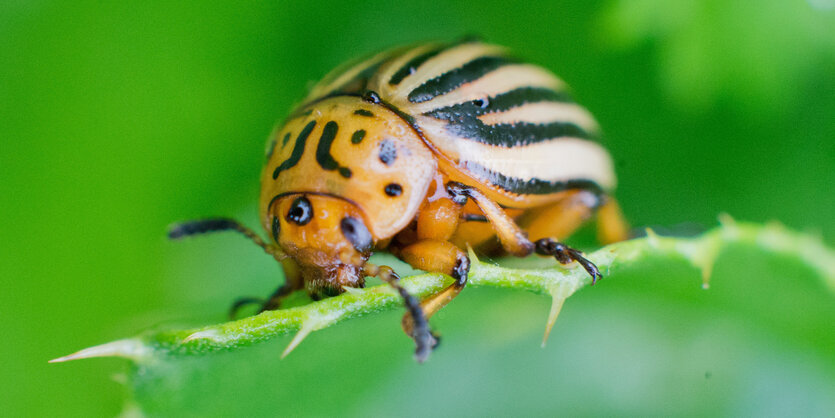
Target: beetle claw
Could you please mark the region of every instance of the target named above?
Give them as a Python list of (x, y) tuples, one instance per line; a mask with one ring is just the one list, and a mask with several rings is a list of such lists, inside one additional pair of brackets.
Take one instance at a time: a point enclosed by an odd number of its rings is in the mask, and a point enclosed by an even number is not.
[(592, 281), (591, 285), (595, 284), (597, 280), (603, 277), (598, 268), (595, 264), (583, 256), (581, 252), (575, 249), (569, 247), (564, 244), (549, 238), (543, 238), (535, 242), (535, 250), (537, 254), (544, 255), (552, 255), (561, 264), (565, 265), (574, 261), (578, 262), (591, 277)]
[(412, 336), (416, 344), (415, 356), (415, 360), (422, 363), (427, 359), (434, 348), (438, 343), (437, 339), (433, 336), (431, 332), (421, 332), (420, 335)]
[(434, 348), (438, 345), (439, 337), (430, 330), (428, 321), (420, 302), (404, 288), (399, 283), (400, 277), (389, 266), (376, 266), (367, 262), (363, 269), (364, 274), (371, 276), (377, 276), (397, 291), (403, 300), (407, 312), (402, 319), (401, 324), (406, 334), (414, 340), (416, 346), (415, 355), (415, 360), (421, 363), (426, 360)]
[(594, 263), (584, 257), (581, 252), (573, 249), (569, 249), (570, 256), (573, 260), (578, 262), (586, 271), (592, 278), (591, 286), (595, 284), (597, 280), (603, 277), (598, 268)]
[(415, 356), (415, 360), (422, 363), (428, 358), (429, 354), (437, 348), (440, 343), (440, 336), (433, 331), (427, 329), (427, 332), (421, 334), (421, 336), (412, 336), (416, 344)]

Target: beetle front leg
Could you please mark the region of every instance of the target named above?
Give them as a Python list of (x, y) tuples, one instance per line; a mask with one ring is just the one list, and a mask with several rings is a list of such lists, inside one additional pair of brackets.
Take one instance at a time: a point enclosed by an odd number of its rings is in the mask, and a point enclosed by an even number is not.
[(408, 311), (405, 317), (409, 317), (413, 326), (407, 333), (415, 342), (416, 346), (415, 357), (418, 362), (422, 362), (427, 359), (432, 349), (437, 345), (438, 341), (436, 337), (431, 333), (427, 319), (421, 306), (417, 299), (399, 284), (400, 278), (389, 266), (378, 266), (368, 263), (363, 268), (363, 273), (367, 276), (376, 276), (386, 283), (393, 287), (401, 296)]
[(229, 315), (229, 319), (236, 319), (238, 311), (246, 305), (260, 304), (261, 306), (258, 313), (266, 311), (279, 309), (283, 300), (295, 291), (303, 289), (304, 285), (300, 270), (294, 260), (287, 258), (280, 261), (284, 272), (285, 279), (285, 283), (276, 289), (276, 291), (267, 299), (255, 297), (243, 297), (236, 300), (230, 308)]
[[(439, 272), (452, 276), (455, 281), (446, 288), (422, 301), (421, 306), (425, 315), (428, 319), (455, 298), (466, 285), (470, 268), (470, 260), (466, 253), (448, 241), (425, 239), (409, 245), (400, 249), (394, 249), (396, 253), (401, 259), (417, 269), (426, 271)], [(404, 316), (402, 323), (404, 331), (408, 334), (412, 333), (415, 326), (414, 322), (409, 318)]]

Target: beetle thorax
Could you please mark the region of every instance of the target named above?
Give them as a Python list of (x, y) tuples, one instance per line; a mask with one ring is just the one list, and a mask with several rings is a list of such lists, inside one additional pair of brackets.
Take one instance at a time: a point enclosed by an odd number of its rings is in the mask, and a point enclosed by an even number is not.
[(267, 160), (262, 176), (261, 207), (262, 222), (267, 230), (271, 229), (273, 215), (271, 211), (276, 200), (288, 195), (302, 193), (330, 196), (352, 203), (361, 214), (368, 229), (376, 239), (389, 238), (405, 227), (414, 217), (425, 196), (437, 168), (436, 158), (407, 122), (391, 110), (379, 104), (368, 103), (357, 97), (346, 96), (322, 100), (303, 108), (292, 116), (271, 136)]

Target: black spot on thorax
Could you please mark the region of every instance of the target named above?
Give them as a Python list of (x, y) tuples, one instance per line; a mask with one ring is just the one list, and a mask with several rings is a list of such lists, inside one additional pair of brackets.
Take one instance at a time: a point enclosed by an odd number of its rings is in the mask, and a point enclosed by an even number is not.
[(385, 139), (380, 142), (379, 160), (388, 166), (392, 165), (395, 161), (397, 157), (397, 149), (395, 143), (391, 140)]
[(402, 186), (399, 184), (395, 183), (391, 183), (387, 185), (386, 185), (384, 189), (384, 191), (388, 196), (392, 197), (396, 197), (401, 195), (402, 193)]
[(366, 134), (366, 131), (361, 129), (356, 131), (352, 134), (351, 140), (352, 144), (357, 144), (361, 143), (364, 138)]

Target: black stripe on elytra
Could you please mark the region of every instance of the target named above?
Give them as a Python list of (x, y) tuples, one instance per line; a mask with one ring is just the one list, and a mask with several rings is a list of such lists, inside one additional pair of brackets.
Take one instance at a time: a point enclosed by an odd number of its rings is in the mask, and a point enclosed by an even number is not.
[(449, 132), (454, 135), (490, 145), (508, 148), (542, 142), (561, 137), (569, 137), (587, 139), (593, 139), (590, 134), (575, 124), (564, 122), (555, 122), (544, 124), (521, 123), (507, 124), (485, 125), (478, 118), (467, 122), (449, 124), (444, 128)]
[(301, 158), (305, 148), (306, 140), (316, 125), (316, 121), (310, 121), (303, 129), (297, 138), (290, 157), (279, 165), (275, 170), (273, 174), (273, 179), (277, 179), (280, 172), (291, 168), (297, 164)]
[(359, 109), (352, 112), (356, 115), (368, 117), (372, 117), (374, 116), (372, 112), (365, 109)]
[(334, 140), (338, 130), (338, 124), (334, 121), (330, 121), (324, 126), (321, 138), (319, 140), (316, 152), (316, 159), (319, 165), (324, 169), (330, 171), (337, 170), (342, 177), (346, 178), (350, 178), (352, 174), (349, 168), (340, 166), (338, 162), (334, 159), (330, 152)]
[(409, 101), (413, 103), (421, 103), (432, 99), (437, 96), (451, 92), (462, 85), (476, 80), (488, 73), (502, 66), (512, 63), (517, 61), (507, 57), (484, 56), (473, 60), (460, 67), (456, 68), (427, 81), (410, 92), (408, 96)]
[(352, 144), (357, 144), (361, 143), (364, 138), (366, 134), (366, 130), (356, 130), (352, 135), (351, 140)]
[(373, 63), (350, 79), (326, 93), (325, 97), (330, 97), (338, 95), (361, 93), (367, 89), (368, 82), (373, 75), (375, 74), (382, 63), (392, 55), (387, 55)]
[(521, 87), (484, 99), (470, 101), (440, 108), (424, 113), (424, 115), (447, 121), (463, 120), (485, 114), (506, 111), (529, 103), (542, 102), (558, 102), (569, 103), (573, 101), (569, 94), (565, 92), (558, 92), (547, 88), (535, 87)]
[(521, 87), (479, 102), (470, 101), (440, 108), (424, 113), (424, 115), (449, 122), (445, 129), (454, 135), (490, 145), (505, 147), (521, 146), (561, 137), (573, 137), (593, 140), (594, 135), (572, 122), (530, 123), (523, 120), (513, 123), (505, 123), (486, 125), (478, 117), (490, 113), (506, 111), (515, 107), (530, 103), (546, 101), (555, 102), (571, 102), (571, 98), (565, 93), (545, 88)]
[[(351, 78), (338, 85), (332, 87), (329, 91), (325, 92), (325, 95), (329, 96), (336, 92), (348, 90), (355, 92), (351, 85), (358, 81), (367, 80), (376, 70), (383, 61), (388, 58), (388, 55), (379, 57), (372, 61), (373, 55), (367, 55), (360, 59), (345, 63), (332, 72), (324, 79), (320, 81), (320, 85), (327, 85), (332, 83), (347, 73), (356, 69), (363, 64), (365, 67)], [(364, 90), (365, 83), (361, 83)]]
[(600, 185), (591, 180), (585, 179), (572, 179), (564, 181), (550, 181), (534, 178), (527, 180), (507, 176), (503, 174), (489, 169), (476, 163), (468, 161), (464, 163), (465, 168), (477, 177), (485, 180), (492, 184), (512, 193), (541, 195), (576, 189), (589, 191), (598, 196), (602, 196), (604, 192)]
[[(369, 79), (377, 70), (384, 60), (381, 59), (355, 76), (340, 85), (329, 90), (307, 102), (305, 102), (305, 106), (310, 106), (316, 103), (330, 98), (342, 96), (358, 96), (367, 90)], [(362, 114), (356, 112), (354, 114)]]
[(439, 46), (413, 58), (409, 61), (394, 74), (389, 81), (389, 84), (393, 86), (398, 84), (406, 77), (417, 71), (422, 64), (429, 60), (448, 48), (448, 46)]

